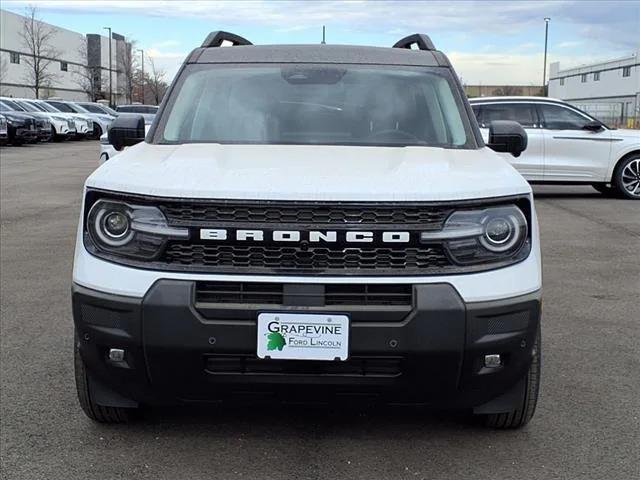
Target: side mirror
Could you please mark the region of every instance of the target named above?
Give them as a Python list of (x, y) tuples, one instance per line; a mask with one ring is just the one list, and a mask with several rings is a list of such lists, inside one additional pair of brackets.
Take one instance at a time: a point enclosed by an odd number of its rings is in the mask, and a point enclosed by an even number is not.
[(595, 121), (591, 121), (587, 122), (583, 127), (584, 130), (596, 132), (602, 130), (602, 124), (599, 122)]
[(528, 139), (527, 134), (523, 128), (519, 123), (513, 121), (497, 120), (491, 122), (489, 128), (489, 140), (487, 146), (497, 152), (511, 153), (514, 157), (518, 157), (527, 147)]
[(119, 151), (128, 146), (132, 146), (145, 140), (145, 124), (143, 116), (138, 114), (120, 114), (112, 122), (108, 132), (108, 138), (109, 142), (115, 149)]

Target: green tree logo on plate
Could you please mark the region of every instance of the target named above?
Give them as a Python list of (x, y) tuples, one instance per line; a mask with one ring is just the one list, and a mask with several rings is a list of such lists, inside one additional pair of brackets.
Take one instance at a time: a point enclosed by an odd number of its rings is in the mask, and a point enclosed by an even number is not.
[(282, 334), (278, 332), (272, 332), (267, 335), (268, 342), (267, 345), (267, 350), (271, 351), (272, 350), (276, 350), (282, 351), (283, 347), (286, 345), (286, 341)]

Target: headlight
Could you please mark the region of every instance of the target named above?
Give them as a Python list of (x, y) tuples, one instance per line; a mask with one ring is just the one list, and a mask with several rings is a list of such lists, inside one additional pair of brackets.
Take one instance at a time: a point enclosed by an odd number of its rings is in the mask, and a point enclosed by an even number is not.
[(422, 243), (442, 242), (448, 253), (455, 263), (462, 265), (470, 265), (484, 263), (512, 263), (526, 258), (530, 250), (529, 231), (527, 219), (522, 210), (515, 205), (505, 206), (474, 210), (463, 210), (457, 211), (450, 215), (441, 231), (435, 232), (422, 232), (421, 237)]
[(67, 122), (67, 121), (64, 117), (56, 116), (52, 116), (51, 118), (56, 121), (61, 122)]
[(169, 227), (163, 214), (158, 208), (150, 206), (133, 205), (117, 201), (105, 200), (98, 200), (90, 209), (86, 221), (86, 229), (85, 244), (89, 250), (98, 255), (103, 254), (146, 260), (152, 260), (159, 255), (168, 239), (189, 239), (189, 229)]

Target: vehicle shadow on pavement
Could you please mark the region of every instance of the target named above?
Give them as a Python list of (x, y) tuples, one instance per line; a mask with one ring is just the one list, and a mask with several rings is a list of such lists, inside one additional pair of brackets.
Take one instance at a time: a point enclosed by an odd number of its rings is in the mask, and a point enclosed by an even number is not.
[(135, 429), (161, 428), (171, 425), (172, 430), (177, 429), (185, 433), (193, 428), (200, 430), (203, 426), (214, 427), (209, 432), (223, 436), (238, 432), (250, 430), (253, 437), (263, 435), (271, 438), (274, 434), (274, 428), (282, 435), (289, 433), (294, 436), (301, 431), (311, 431), (321, 428), (324, 434), (340, 435), (341, 431), (353, 437), (358, 432), (370, 435), (377, 432), (384, 436), (397, 434), (403, 436), (411, 432), (465, 430), (485, 429), (480, 418), (475, 418), (468, 412), (435, 410), (417, 406), (379, 406), (367, 408), (328, 406), (289, 404), (261, 406), (249, 405), (244, 407), (213, 404), (208, 407), (188, 407), (156, 408), (144, 411), (139, 422), (132, 423), (129, 427)]
[(534, 185), (533, 187), (534, 199), (591, 199), (600, 201), (613, 200), (626, 200), (622, 198), (610, 197), (606, 196), (596, 190), (590, 186), (566, 186), (544, 185)]

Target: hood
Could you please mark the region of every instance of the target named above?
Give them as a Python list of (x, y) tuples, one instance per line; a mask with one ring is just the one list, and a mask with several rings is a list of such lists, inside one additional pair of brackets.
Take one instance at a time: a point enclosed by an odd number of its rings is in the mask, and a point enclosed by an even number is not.
[(33, 114), (25, 112), (15, 111), (3, 111), (2, 113), (7, 119), (21, 121), (27, 119), (34, 119), (35, 117)]
[(70, 116), (76, 119), (87, 121), (91, 121), (91, 120), (87, 114), (78, 113), (74, 113), (66, 112), (66, 115)]
[(50, 119), (51, 115), (51, 114), (43, 112), (24, 112), (22, 113), (26, 113), (33, 117), (48, 119)]
[(488, 148), (473, 150), (460, 150), (425, 147), (377, 147), (191, 144), (179, 145), (152, 145), (143, 142), (124, 151), (96, 170), (86, 181), (88, 187), (155, 196), (228, 199), (376, 201), (431, 201), (472, 199), (530, 193), (530, 186), (514, 168)]

